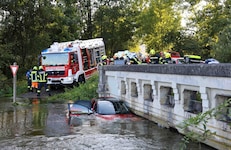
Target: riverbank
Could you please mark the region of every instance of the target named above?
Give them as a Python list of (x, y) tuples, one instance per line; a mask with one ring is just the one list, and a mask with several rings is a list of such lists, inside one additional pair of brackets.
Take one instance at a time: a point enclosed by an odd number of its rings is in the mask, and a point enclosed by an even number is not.
[(50, 92), (51, 96), (49, 96), (49, 94), (42, 89), (41, 94), (40, 96), (36, 96), (38, 95), (34, 92), (28, 92), (20, 94), (18, 97), (24, 99), (32, 99), (36, 98), (47, 99), (47, 101), (51, 102), (60, 101), (58, 102), (63, 102), (74, 101), (79, 99), (90, 100), (93, 98), (98, 97), (97, 88), (98, 90), (98, 73), (96, 73), (83, 84), (80, 84), (79, 86), (71, 88), (67, 88), (51, 89)]

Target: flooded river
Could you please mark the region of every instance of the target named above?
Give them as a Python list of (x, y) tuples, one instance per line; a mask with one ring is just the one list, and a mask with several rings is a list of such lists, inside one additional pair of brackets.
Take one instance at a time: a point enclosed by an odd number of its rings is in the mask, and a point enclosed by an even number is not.
[[(45, 149), (66, 150), (141, 150), (178, 150), (181, 148), (180, 144), (183, 136), (173, 131), (158, 126), (154, 123), (142, 118), (134, 120), (116, 120), (112, 121), (100, 120), (90, 115), (81, 119), (73, 118), (71, 126), (69, 121), (66, 116), (67, 104), (56, 104), (47, 103), (46, 100), (41, 100), (35, 99), (28, 101), (28, 104), (23, 104), (15, 106), (12, 105), (12, 99), (1, 98), (0, 103), (0, 150), (11, 150), (15, 149), (20, 150), (26, 150), (37, 149), (41, 150)], [(196, 150), (200, 149), (205, 150), (214, 150), (214, 149), (205, 145), (199, 145), (191, 142), (188, 146), (186, 150)]]

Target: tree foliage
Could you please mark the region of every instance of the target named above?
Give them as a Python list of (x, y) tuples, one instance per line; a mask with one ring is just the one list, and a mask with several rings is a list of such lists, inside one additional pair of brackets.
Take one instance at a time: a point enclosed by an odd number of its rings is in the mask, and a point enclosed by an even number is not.
[[(210, 57), (214, 57), (218, 59), (222, 62), (231, 62), (226, 60), (230, 60), (230, 55), (226, 55), (220, 54), (224, 52), (222, 51), (227, 51), (227, 49), (223, 49), (222, 42), (220, 34), (226, 29), (226, 31), (230, 31), (227, 29), (230, 24), (230, 8), (231, 2), (227, 0), (226, 1), (216, 0), (198, 0), (194, 2), (190, 0), (186, 0), (186, 2), (190, 3), (191, 9), (193, 13), (193, 17), (191, 17), (192, 24), (195, 29), (196, 29), (195, 36), (197, 39), (200, 51), (199, 54), (205, 58)], [(199, 7), (202, 2), (206, 2), (204, 6), (205, 7)], [(225, 57), (220, 57), (222, 55)]]
[(104, 38), (107, 50), (107, 54), (112, 56), (113, 54), (119, 50), (122, 50), (127, 49), (127, 44), (132, 38), (135, 25), (134, 19), (133, 19), (137, 13), (137, 12), (129, 7), (132, 5), (131, 0), (124, 0), (106, 1), (108, 0), (103, 1), (101, 0), (97, 5), (98, 8), (94, 16), (94, 35), (97, 37), (102, 37)]
[[(231, 62), (231, 55), (229, 51), (230, 45), (230, 25), (231, 17), (230, 13), (231, 1), (225, 0), (164, 0), (91, 0), (31, 0), (21, 0), (19, 1), (4, 1), (0, 3), (0, 53), (1, 57), (0, 64), (0, 70), (6, 77), (11, 76), (9, 65), (16, 61), (20, 66), (19, 73), (24, 74), (25, 70), (37, 64), (37, 57), (42, 50), (48, 47), (54, 42), (68, 41), (78, 39), (86, 39), (100, 37), (104, 38), (107, 55), (111, 56), (119, 50), (129, 49), (133, 51), (137, 51), (140, 44), (145, 44), (148, 52), (151, 47), (158, 51), (170, 49), (178, 51), (182, 54), (196, 54), (201, 55), (204, 59), (210, 57), (214, 57), (223, 62)], [(187, 16), (190, 20), (189, 24), (184, 28), (180, 25), (182, 17), (180, 12), (186, 8), (193, 15)], [(201, 8), (203, 2), (207, 2)], [(184, 32), (193, 30), (193, 32)]]
[[(80, 37), (80, 26), (77, 25), (80, 19), (79, 14), (75, 12), (77, 9), (75, 4), (64, 1), (55, 1), (55, 3), (51, 3), (50, 0), (43, 0), (39, 1), (35, 0), (23, 0), (21, 1), (10, 1), (6, 3), (1, 3), (1, 12), (3, 17), (1, 21), (1, 47), (1, 51), (4, 51), (3, 56), (8, 61), (4, 61), (4, 65), (2, 69), (5, 75), (9, 76), (9, 65), (15, 61), (23, 68), (28, 68), (33, 67), (30, 65), (37, 65), (37, 57), (42, 50), (47, 47), (55, 41), (60, 42), (69, 40), (73, 40)], [(23, 73), (26, 69), (22, 69)], [(7, 59), (10, 57), (12, 59)]]
[(177, 35), (180, 29), (180, 17), (177, 11), (174, 10), (173, 3), (174, 1), (168, 0), (170, 1), (152, 0), (150, 1), (148, 0), (144, 1), (139, 5), (143, 6), (141, 14), (138, 18), (137, 21), (138, 25), (137, 30), (137, 36), (141, 37), (144, 43), (147, 45), (148, 49), (153, 48), (159, 51), (160, 51), (172, 48), (174, 44)]

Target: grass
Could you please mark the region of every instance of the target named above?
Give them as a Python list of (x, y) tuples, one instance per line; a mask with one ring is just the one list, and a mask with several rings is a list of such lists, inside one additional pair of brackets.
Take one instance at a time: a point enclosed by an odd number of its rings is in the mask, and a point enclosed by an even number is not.
[[(9, 97), (13, 96), (13, 79), (9, 79), (7, 80), (1, 81), (0, 90), (0, 97)], [(17, 80), (16, 83), (17, 83), (16, 88), (17, 92), (16, 90), (17, 94), (19, 94), (26, 93), (27, 91), (27, 81), (25, 80)]]
[(70, 89), (66, 88), (64, 93), (57, 94), (48, 98), (48, 101), (52, 102), (53, 101), (63, 101), (63, 102), (79, 100), (90, 100), (95, 97), (98, 97), (97, 88), (98, 90), (98, 74), (94, 74), (91, 78), (86, 81), (86, 83), (82, 84), (81, 84), (78, 86)]
[[(98, 73), (95, 73), (92, 77), (87, 80), (86, 83), (82, 84), (81, 83), (78, 87), (70, 88), (65, 88), (65, 92), (58, 94), (56, 94), (52, 96), (47, 98), (48, 101), (53, 102), (58, 102), (56, 101), (63, 102), (74, 101), (79, 99), (86, 100), (90, 100), (93, 98), (98, 97), (97, 88), (98, 90), (98, 77), (99, 79)], [(0, 97), (9, 97), (13, 96), (13, 84), (12, 79), (8, 79), (10, 80), (6, 80), (0, 84)], [(20, 94), (27, 93), (27, 81), (25, 80), (18, 80), (17, 83), (17, 92), (18, 96)]]

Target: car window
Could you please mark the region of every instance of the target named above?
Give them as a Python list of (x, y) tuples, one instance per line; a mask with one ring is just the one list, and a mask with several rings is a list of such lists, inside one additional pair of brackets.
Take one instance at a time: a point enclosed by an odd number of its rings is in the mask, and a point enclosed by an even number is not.
[(97, 112), (98, 114), (107, 115), (111, 115), (116, 114), (114, 107), (114, 105), (109, 101), (98, 101), (97, 108)]
[(68, 104), (69, 112), (70, 110), (72, 114), (88, 114), (93, 113), (92, 110), (91, 110), (84, 106), (77, 104)]
[(91, 106), (92, 104), (90, 100), (78, 100), (73, 103), (76, 104), (84, 106), (88, 108), (89, 109), (91, 109)]
[(129, 109), (127, 107), (124, 102), (120, 101), (116, 102), (113, 102), (114, 107), (116, 112), (116, 114), (125, 114), (130, 113)]

